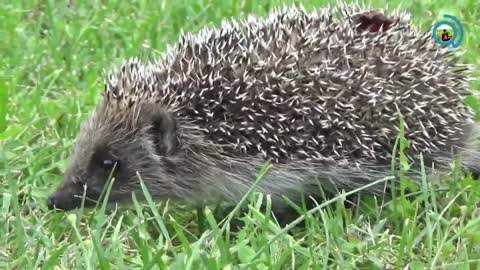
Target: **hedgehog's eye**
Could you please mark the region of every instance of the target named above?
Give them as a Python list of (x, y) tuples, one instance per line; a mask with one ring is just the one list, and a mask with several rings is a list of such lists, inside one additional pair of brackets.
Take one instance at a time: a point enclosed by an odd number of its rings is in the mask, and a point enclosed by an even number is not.
[(120, 166), (120, 161), (118, 157), (112, 153), (109, 149), (104, 146), (102, 146), (97, 148), (95, 152), (94, 151), (91, 161), (90, 165), (91, 163), (92, 168), (99, 168), (103, 170), (108, 173), (110, 173), (113, 169), (118, 170)]
[(110, 167), (114, 165), (114, 161), (110, 160), (103, 160), (103, 166), (108, 167)]
[(103, 160), (101, 165), (103, 169), (110, 170), (111, 170), (115, 167), (114, 166), (118, 169), (119, 165), (120, 162), (117, 160), (116, 160), (107, 159)]

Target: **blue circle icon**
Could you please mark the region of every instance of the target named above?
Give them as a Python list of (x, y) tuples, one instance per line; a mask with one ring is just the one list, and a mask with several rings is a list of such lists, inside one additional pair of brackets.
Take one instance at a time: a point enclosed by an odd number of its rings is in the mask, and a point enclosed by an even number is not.
[[(433, 28), (433, 38), (437, 44), (447, 47), (447, 46), (451, 46), (451, 48), (455, 48), (459, 47), (464, 35), (463, 27), (459, 20), (455, 17), (451, 15), (444, 15), (444, 18), (452, 20), (453, 22), (445, 20), (444, 20), (437, 22)], [(446, 40), (445, 41), (440, 39), (437, 35), (437, 29), (444, 25), (448, 26), (452, 29), (453, 33), (452, 37), (450, 39)]]

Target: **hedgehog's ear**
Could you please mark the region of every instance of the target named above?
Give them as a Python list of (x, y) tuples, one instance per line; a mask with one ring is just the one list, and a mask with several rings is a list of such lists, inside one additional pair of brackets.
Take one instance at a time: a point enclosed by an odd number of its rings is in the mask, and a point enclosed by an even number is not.
[(176, 122), (174, 117), (171, 113), (165, 112), (157, 112), (152, 115), (151, 122), (152, 127), (150, 131), (151, 131), (153, 136), (156, 149), (158, 155), (165, 156), (173, 153), (178, 145), (176, 133)]

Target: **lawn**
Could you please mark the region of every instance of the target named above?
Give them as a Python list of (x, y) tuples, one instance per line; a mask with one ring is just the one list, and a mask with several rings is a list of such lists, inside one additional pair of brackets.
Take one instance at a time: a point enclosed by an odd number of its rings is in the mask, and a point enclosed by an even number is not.
[[(295, 269), (480, 269), (480, 183), (460, 174), (453, 167), (451, 179), (439, 188), (425, 179), (413, 195), (402, 195), (385, 202), (365, 197), (359, 205), (348, 208), (344, 206), (344, 196), (339, 196), (309, 212), (301, 207), (299, 219), (287, 227), (279, 225), (266, 209), (260, 206), (262, 195), (253, 193), (246, 198), (247, 210), (220, 214), (214, 208), (196, 209), (188, 206), (161, 202), (134, 203), (128, 207), (64, 212), (48, 211), (46, 197), (60, 182), (79, 124), (93, 109), (103, 89), (104, 72), (127, 57), (137, 56), (151, 58), (160, 56), (168, 44), (175, 42), (180, 32), (200, 30), (203, 26), (219, 25), (224, 18), (240, 18), (250, 14), (262, 15), (288, 1), (224, 1), (220, 0), (146, 1), (46, 1), (25, 0), (0, 2), (0, 220), (0, 269)], [(403, 1), (401, 7), (412, 13), (413, 24), (426, 32), (445, 13), (455, 15), (463, 24), (465, 37), (459, 49), (464, 51), (463, 61), (477, 66), (474, 74), (480, 78), (480, 27), (477, 23), (480, 10), (480, 2), (473, 0), (431, 1)], [(391, 10), (399, 5), (400, 1), (374, 0), (372, 6)], [(328, 1), (295, 1), (310, 9), (324, 5)], [(466, 101), (478, 111), (478, 102), (471, 98)], [(480, 89), (480, 80), (471, 82), (472, 89)]]

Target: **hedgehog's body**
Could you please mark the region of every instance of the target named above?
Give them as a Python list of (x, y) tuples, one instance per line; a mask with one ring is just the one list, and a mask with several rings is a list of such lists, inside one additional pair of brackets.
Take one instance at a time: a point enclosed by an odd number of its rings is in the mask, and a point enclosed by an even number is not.
[[(104, 99), (93, 117), (83, 125), (66, 179), (52, 203), (64, 209), (72, 207), (61, 203), (59, 197), (73, 194), (60, 190), (78, 189), (82, 183), (87, 183), (87, 195), (96, 196), (103, 187), (106, 169), (117, 160), (116, 178), (111, 199), (115, 201), (130, 197), (132, 192), (141, 192), (137, 171), (154, 197), (186, 200), (196, 203), (220, 199), (238, 199), (255, 180), (255, 175), (263, 161), (270, 160), (274, 163), (260, 189), (277, 197), (295, 192), (315, 192), (306, 189), (317, 180), (328, 190), (355, 188), (390, 174), (391, 155), (399, 130), (399, 111), (405, 120), (405, 135), (411, 142), (408, 152), (412, 160), (422, 153), (429, 166), (448, 168), (452, 152), (461, 154), (471, 136), (472, 114), (464, 104), (463, 98), (469, 93), (465, 66), (453, 63), (449, 52), (435, 44), (429, 33), (420, 33), (410, 29), (406, 16), (399, 14), (399, 20), (386, 31), (377, 33), (359, 31), (352, 15), (363, 10), (350, 6), (337, 9), (325, 9), (310, 13), (294, 7), (273, 13), (268, 19), (249, 18), (246, 22), (225, 22), (220, 29), (205, 30), (197, 34), (183, 36), (178, 46), (169, 50), (164, 58), (154, 63), (131, 60), (109, 76)], [(463, 167), (476, 171), (478, 167), (474, 156), (468, 155)]]

